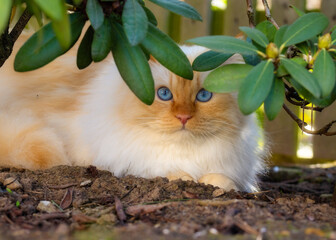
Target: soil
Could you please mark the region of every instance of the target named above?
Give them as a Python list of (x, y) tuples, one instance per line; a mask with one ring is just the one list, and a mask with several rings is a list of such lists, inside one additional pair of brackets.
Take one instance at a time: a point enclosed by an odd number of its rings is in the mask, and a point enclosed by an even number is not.
[(87, 168), (79, 167), (61, 166), (46, 170), (33, 171), (10, 168), (0, 168), (0, 239), (159, 239), (336, 239), (336, 200), (333, 195), (336, 178), (336, 168), (273, 167), (266, 177), (262, 175), (260, 185), (261, 189), (258, 193), (226, 192), (212, 186), (179, 180), (170, 182), (165, 178), (145, 179), (131, 176), (116, 178), (110, 172), (98, 170), (92, 166)]

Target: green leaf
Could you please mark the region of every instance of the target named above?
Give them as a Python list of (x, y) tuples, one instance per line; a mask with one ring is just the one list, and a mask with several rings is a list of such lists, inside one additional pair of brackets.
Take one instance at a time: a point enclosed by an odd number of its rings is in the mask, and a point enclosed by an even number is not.
[(303, 53), (301, 54), (309, 55), (310, 53), (310, 48), (308, 44), (308, 41), (303, 42), (298, 44), (296, 44), (296, 47)]
[(82, 0), (73, 0), (73, 3), (77, 6), (79, 6), (82, 2)]
[(156, 18), (154, 14), (146, 7), (143, 8), (145, 11), (149, 22), (156, 26), (158, 25), (157, 19)]
[(283, 37), (286, 32), (288, 28), (288, 26), (286, 25), (281, 26), (277, 31), (276, 31), (274, 39), (274, 43), (276, 44), (278, 48), (280, 48), (284, 41), (283, 42)]
[(3, 0), (1, 1), (0, 14), (0, 33), (1, 35), (6, 28), (9, 23), (9, 18), (11, 13), (12, 5), (13, 0)]
[(126, 83), (139, 99), (146, 104), (150, 105), (154, 100), (155, 95), (154, 82), (149, 65), (146, 59), (145, 55), (139, 46), (131, 46), (128, 41), (123, 29), (121, 25), (115, 22), (112, 22), (112, 29), (113, 27), (112, 36), (113, 41), (112, 48), (112, 53), (120, 74)]
[(69, 16), (66, 12), (65, 10), (65, 6), (64, 4), (64, 9), (63, 16), (61, 20), (52, 20), (52, 27), (61, 46), (64, 50), (68, 49), (71, 44), (71, 29), (70, 25)]
[(296, 20), (293, 24), (289, 26), (283, 37), (284, 43), (282, 43), (286, 46), (287, 46), (302, 42), (311, 38), (320, 33), (327, 27), (329, 22), (327, 17), (321, 13), (313, 12), (314, 13), (309, 13), (304, 15)]
[(101, 61), (106, 58), (111, 49), (112, 43), (112, 39), (111, 34), (112, 36), (112, 30), (109, 18), (105, 18), (103, 25), (100, 26), (94, 33), (91, 49), (91, 53), (93, 61), (97, 62)]
[(279, 77), (283, 77), (289, 74), (285, 68), (283, 64), (281, 64), (281, 61), (276, 72), (276, 76)]
[(223, 63), (229, 58), (234, 54), (232, 54), (223, 53), (212, 51), (210, 50), (198, 56), (193, 62), (192, 66), (195, 71), (208, 71), (213, 69), (219, 66)]
[(104, 13), (102, 7), (98, 1), (99, 0), (88, 0), (87, 3), (86, 8), (86, 12), (90, 20), (92, 27), (96, 30), (103, 24), (104, 20)]
[(91, 25), (87, 30), (82, 40), (77, 52), (77, 61), (76, 61), (78, 69), (83, 69), (90, 65), (92, 61), (91, 48), (92, 43), (93, 39), (94, 31)]
[(63, 0), (34, 0), (35, 2), (49, 18), (53, 20), (62, 21), (62, 19), (64, 16), (65, 8), (65, 4)]
[(305, 68), (298, 63), (292, 60), (285, 59), (281, 59), (281, 62), (289, 73), (294, 79), (296, 81), (299, 83), (310, 92), (318, 99), (321, 95), (321, 90), (319, 86), (315, 77)]
[(42, 13), (40, 9), (37, 4), (33, 1), (35, 0), (26, 0), (27, 8), (28, 9), (30, 13), (34, 15), (40, 27), (44, 26), (43, 25), (42, 17)]
[(266, 20), (262, 22), (258, 24), (257, 23), (256, 29), (260, 30), (263, 34), (264, 33), (269, 41), (272, 42), (274, 41), (274, 37), (277, 30), (275, 26), (270, 22)]
[(242, 56), (245, 62), (250, 65), (255, 66), (261, 62), (261, 58), (257, 55), (259, 54), (242, 54)]
[(292, 78), (288, 78), (288, 80), (300, 95), (304, 97), (307, 100), (317, 106), (322, 107), (326, 107), (330, 105), (335, 101), (336, 97), (336, 84), (334, 87), (330, 95), (329, 96), (322, 99), (315, 98), (312, 94), (308, 91), (296, 81)]
[(149, 61), (151, 56), (150, 57), (150, 53), (146, 50), (148, 49), (146, 49), (141, 45), (139, 45), (141, 48), (143, 52), (144, 53), (147, 60), (148, 61)]
[(80, 13), (75, 13), (70, 15), (70, 25), (72, 30), (71, 41), (71, 45), (65, 50), (63, 49), (58, 41), (50, 23), (46, 25), (37, 32), (30, 37), (20, 49), (17, 54), (15, 58), (14, 65), (14, 69), (19, 72), (23, 72), (37, 69), (47, 64), (59, 56), (63, 54), (74, 45), (81, 33), (83, 27), (85, 23), (85, 17)]
[(249, 72), (247, 76), (243, 81), (239, 89), (238, 97), (238, 101), (239, 107), (243, 114), (247, 115), (257, 110), (264, 101), (268, 95), (271, 89), (273, 81), (274, 75), (274, 68), (273, 64), (271, 60), (265, 60), (261, 62)]
[(122, 21), (124, 30), (128, 39), (128, 40), (133, 46), (138, 44), (145, 38), (148, 28), (148, 21), (147, 16), (144, 9), (142, 7), (138, 2), (137, 0), (127, 0), (124, 6), (122, 17)]
[(239, 29), (243, 32), (250, 38), (254, 41), (261, 46), (266, 48), (266, 47), (269, 43), (269, 42), (265, 34), (264, 34), (259, 30), (255, 28), (254, 29), (249, 27), (239, 27)]
[(187, 41), (187, 42), (192, 43), (203, 46), (216, 51), (231, 54), (237, 53), (244, 54), (254, 54), (257, 52), (257, 48), (251, 44), (245, 41), (229, 36), (206, 36), (204, 37), (200, 37), (188, 40)]
[(336, 29), (332, 31), (331, 36), (331, 37), (333, 41), (336, 40)]
[(266, 99), (264, 103), (264, 107), (267, 118), (271, 121), (274, 120), (280, 111), (284, 102), (285, 90), (284, 84), (282, 80), (278, 78), (277, 77), (273, 83), (271, 90)]
[(293, 8), (293, 9), (300, 18), (302, 16), (305, 15), (305, 12), (302, 11), (293, 5), (289, 6), (292, 8)]
[(152, 2), (170, 11), (183, 16), (189, 18), (200, 21), (202, 21), (202, 18), (198, 12), (193, 7), (186, 3), (182, 1), (176, 0), (149, 0)]
[(229, 65), (225, 65), (218, 68), (211, 72), (206, 78), (203, 85), (205, 89), (212, 92), (223, 93), (238, 91), (241, 84), (248, 74), (253, 67), (249, 65), (245, 64), (231, 64)]
[(315, 61), (313, 70), (313, 74), (317, 80), (322, 90), (322, 96), (323, 98), (328, 96), (331, 92), (335, 85), (336, 76), (335, 75), (335, 66), (331, 56), (330, 55), (327, 51), (326, 49), (322, 49), (318, 55)]
[(154, 58), (171, 71), (180, 76), (187, 79), (193, 79), (193, 72), (192, 68), (188, 59), (182, 50), (176, 44), (172, 39), (162, 32), (152, 24), (149, 24), (148, 27), (149, 27), (146, 38), (142, 41), (141, 45), (151, 54), (155, 57)]

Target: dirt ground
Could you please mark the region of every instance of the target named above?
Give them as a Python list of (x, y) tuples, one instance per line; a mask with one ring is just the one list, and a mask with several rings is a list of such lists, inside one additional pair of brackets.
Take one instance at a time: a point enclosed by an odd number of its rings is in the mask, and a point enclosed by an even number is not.
[(86, 168), (78, 167), (60, 166), (48, 170), (34, 171), (4, 168), (0, 168), (0, 239), (142, 239), (310, 239), (336, 239), (336, 201), (332, 195), (336, 179), (336, 168), (273, 167), (267, 176), (261, 177), (261, 191), (257, 193), (225, 192), (212, 186), (200, 184), (189, 181), (184, 182), (179, 180), (171, 182), (164, 178), (145, 179), (129, 176), (122, 178), (117, 178), (107, 171), (100, 171), (93, 167)]

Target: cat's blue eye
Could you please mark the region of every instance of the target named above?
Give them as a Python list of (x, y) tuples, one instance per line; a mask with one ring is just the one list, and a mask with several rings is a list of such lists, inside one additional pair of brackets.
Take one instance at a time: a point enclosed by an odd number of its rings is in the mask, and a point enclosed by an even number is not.
[(168, 90), (170, 89), (166, 87), (162, 87), (158, 89), (157, 92), (158, 97), (162, 100), (165, 101), (171, 100), (173, 96), (170, 90)]
[(212, 93), (208, 91), (204, 90), (206, 89), (202, 89), (197, 93), (196, 98), (197, 100), (201, 102), (205, 102), (209, 101), (212, 97)]

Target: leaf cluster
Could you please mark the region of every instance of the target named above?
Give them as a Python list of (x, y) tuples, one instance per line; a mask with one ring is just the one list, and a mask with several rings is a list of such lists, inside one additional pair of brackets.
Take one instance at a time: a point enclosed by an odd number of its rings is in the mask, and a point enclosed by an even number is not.
[[(41, 25), (41, 29), (31, 36), (18, 52), (15, 58), (14, 67), (16, 71), (22, 72), (34, 70), (47, 64), (68, 51), (78, 40), (82, 31), (86, 29), (84, 36), (81, 40), (77, 54), (77, 68), (82, 69), (87, 67), (93, 62), (101, 62), (111, 51), (120, 74), (125, 82), (140, 100), (147, 104), (152, 104), (155, 95), (153, 78), (148, 62), (151, 55), (169, 70), (182, 77), (188, 79), (193, 79), (193, 71), (188, 59), (182, 51), (172, 39), (157, 28), (157, 21), (154, 15), (146, 6), (144, 0), (20, 0), (20, 5), (23, 1), (30, 11), (36, 18)], [(200, 15), (194, 8), (182, 1), (176, 0), (149, 0), (154, 3), (177, 14), (196, 20), (202, 20)], [(0, 33), (4, 32), (8, 24), (10, 15), (15, 6), (11, 0), (4, 0), (0, 10)], [(43, 18), (51, 20), (48, 24), (43, 25)], [(88, 28), (85, 27), (86, 21), (90, 23)]]
[[(261, 22), (254, 28), (240, 27), (241, 31), (245, 33), (247, 37), (246, 41), (227, 36), (213, 36), (201, 37), (189, 40), (189, 42), (207, 47), (211, 50), (199, 56), (193, 63), (194, 70), (201, 71), (207, 71), (215, 68), (205, 80), (204, 85), (207, 90), (214, 92), (229, 92), (238, 91), (238, 103), (241, 110), (244, 114), (249, 114), (255, 111), (263, 104), (267, 116), (271, 121), (276, 117), (282, 107), (287, 90), (294, 89), (297, 94), (296, 98), (310, 102), (319, 107), (327, 107), (336, 100), (336, 78), (335, 74), (336, 54), (336, 32), (335, 27), (328, 33), (322, 34), (329, 22), (326, 16), (320, 13), (306, 13), (298, 12), (299, 18), (289, 26), (285, 25), (277, 29), (268, 21)], [(245, 64), (232, 64), (219, 67), (228, 57), (236, 53), (241, 54), (245, 60)]]

